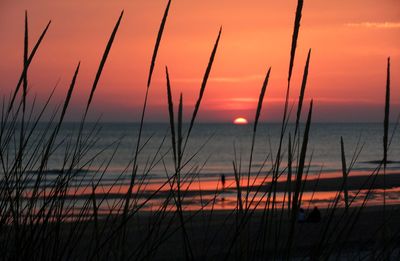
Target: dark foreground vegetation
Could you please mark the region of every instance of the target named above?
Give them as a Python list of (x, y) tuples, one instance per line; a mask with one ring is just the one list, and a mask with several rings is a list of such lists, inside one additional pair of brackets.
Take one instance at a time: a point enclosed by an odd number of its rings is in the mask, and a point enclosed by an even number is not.
[[(387, 65), (387, 77), (382, 139), (383, 152), (382, 159), (377, 161), (375, 170), (355, 187), (354, 179), (348, 177), (362, 149), (362, 144), (355, 149), (350, 161), (346, 157), (345, 143), (341, 139), (343, 176), (336, 197), (322, 213), (322, 222), (298, 224), (297, 220), (312, 154), (307, 149), (310, 130), (312, 126), (313, 100), (309, 104), (304, 130), (301, 126), (303, 106), (311, 57), (310, 49), (305, 64), (293, 129), (287, 126), (292, 112), (289, 101), (292, 74), (304, 1), (299, 0), (295, 14), (284, 108), (278, 151), (265, 156), (265, 165), (255, 168), (252, 164), (258, 124), (271, 70), (267, 70), (255, 112), (251, 146), (247, 160), (232, 154), (237, 198), (236, 207), (230, 211), (213, 210), (219, 193), (218, 187), (210, 199), (205, 199), (197, 211), (184, 211), (187, 184), (193, 182), (202, 169), (190, 166), (197, 152), (188, 152), (187, 148), (217, 51), (222, 31), (221, 27), (214, 45), (205, 71), (198, 98), (187, 128), (183, 128), (183, 98), (182, 93), (176, 110), (173, 99), (170, 77), (166, 66), (166, 79), (167, 105), (169, 113), (170, 133), (160, 145), (160, 149), (146, 166), (140, 166), (138, 159), (149, 141), (142, 138), (148, 96), (150, 95), (152, 74), (168, 16), (171, 0), (167, 5), (158, 33), (151, 62), (136, 145), (133, 149), (132, 158), (121, 177), (129, 172), (130, 184), (122, 198), (110, 198), (106, 196), (118, 190), (118, 179), (108, 192), (99, 194), (98, 189), (113, 157), (101, 163), (90, 185), (82, 185), (89, 196), (83, 198), (70, 187), (72, 182), (79, 182), (85, 169), (96, 161), (102, 150), (88, 157), (97, 141), (98, 125), (88, 129), (86, 120), (96, 89), (123, 16), (122, 12), (112, 32), (100, 62), (80, 124), (73, 136), (63, 137), (60, 134), (79, 73), (80, 63), (78, 63), (63, 104), (52, 110), (50, 103), (53, 92), (41, 108), (27, 98), (29, 67), (50, 26), (49, 21), (30, 53), (28, 47), (28, 15), (25, 20), (24, 68), (15, 89), (9, 99), (3, 99), (0, 130), (0, 258), (7, 260), (54, 260), (87, 259), (91, 260), (206, 259), (307, 259), (316, 260), (339, 259), (399, 259), (399, 207), (385, 204), (387, 153), (394, 133), (389, 133), (390, 93), (390, 59)], [(174, 173), (166, 173), (165, 182), (149, 194), (145, 190), (153, 166), (173, 160)], [(49, 179), (48, 164), (60, 144), (67, 146), (64, 157), (59, 163), (59, 171)], [(382, 206), (366, 207), (377, 180), (384, 192)], [(361, 205), (355, 206), (353, 198), (348, 195), (349, 186), (352, 190), (364, 191)], [(150, 211), (144, 211), (148, 203), (167, 190), (160, 203)], [(46, 127), (37, 134), (37, 127), (47, 113), (51, 115)], [(258, 186), (253, 186), (255, 171), (258, 179), (271, 180)], [(167, 155), (160, 152), (164, 143), (170, 146)], [(277, 201), (277, 192), (284, 192), (284, 202)], [(345, 203), (345, 208), (338, 208), (342, 199)], [(267, 159), (273, 158), (273, 164), (267, 164)], [(317, 188), (319, 182), (314, 182), (313, 190)]]

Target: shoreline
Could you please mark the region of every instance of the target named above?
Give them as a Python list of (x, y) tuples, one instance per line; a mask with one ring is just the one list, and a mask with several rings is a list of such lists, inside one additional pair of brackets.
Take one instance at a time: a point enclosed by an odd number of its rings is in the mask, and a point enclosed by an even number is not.
[[(363, 189), (370, 189), (374, 190), (399, 188), (399, 201), (400, 199), (400, 173), (387, 173), (385, 176), (385, 185), (384, 182), (383, 173), (379, 173), (378, 175), (358, 175), (360, 174), (351, 175), (352, 173), (347, 177), (347, 189), (351, 191)], [(343, 181), (343, 177), (322, 177), (318, 180), (316, 177), (312, 177), (303, 182), (303, 192), (336, 192), (341, 188)], [(192, 197), (201, 195), (205, 196), (218, 194), (222, 192), (220, 182), (217, 178), (216, 180), (201, 180), (201, 186), (206, 188), (199, 189), (198, 181), (193, 182), (193, 183), (189, 189), (185, 191), (185, 196)], [(140, 195), (144, 198), (148, 197), (153, 194), (155, 199), (165, 198), (170, 192), (170, 188), (168, 184), (162, 189), (155, 194), (154, 193), (161, 185), (162, 183), (159, 182), (155, 183), (151, 183), (151, 186), (148, 185), (149, 189), (146, 188)], [(116, 199), (125, 195), (128, 185), (120, 184), (116, 184), (116, 187), (121, 188), (119, 193), (109, 192), (111, 193), (106, 193), (96, 192), (96, 197), (111, 199)], [(86, 191), (77, 196), (76, 192), (72, 195), (66, 195), (66, 199), (89, 199), (92, 195), (92, 191)], [(227, 177), (224, 193), (236, 193), (236, 188), (233, 179), (228, 179)], [(250, 186), (250, 191), (252, 192), (260, 189), (260, 191), (265, 191), (269, 189), (271, 182), (266, 182), (263, 184)], [(286, 180), (278, 180), (276, 187), (276, 192), (286, 192)], [(106, 190), (108, 186), (104, 185), (102, 190)], [(292, 186), (294, 186), (294, 180), (292, 180)], [(242, 186), (242, 190), (248, 187)]]

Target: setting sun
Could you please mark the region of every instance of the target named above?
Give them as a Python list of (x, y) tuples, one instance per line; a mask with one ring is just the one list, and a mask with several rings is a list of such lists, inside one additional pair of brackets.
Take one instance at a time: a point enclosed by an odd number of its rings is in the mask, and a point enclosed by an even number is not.
[(248, 120), (242, 117), (240, 117), (236, 118), (233, 122), (235, 124), (240, 125), (244, 125), (248, 123)]

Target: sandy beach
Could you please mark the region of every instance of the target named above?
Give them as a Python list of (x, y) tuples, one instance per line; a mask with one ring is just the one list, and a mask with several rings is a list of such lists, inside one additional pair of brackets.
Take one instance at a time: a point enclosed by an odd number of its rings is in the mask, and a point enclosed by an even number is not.
[[(383, 249), (393, 257), (399, 254), (398, 244), (400, 237), (400, 206), (386, 206), (385, 226), (383, 224), (382, 206), (362, 208), (350, 208), (347, 213), (342, 209), (336, 209), (332, 215), (330, 209), (321, 209), (322, 219), (319, 223), (296, 223), (291, 252), (291, 259), (307, 260), (317, 253), (319, 260), (333, 259), (340, 254), (341, 258), (353, 259), (381, 259)], [(241, 215), (234, 211), (217, 211), (184, 212), (185, 228), (193, 256), (198, 260), (232, 260), (248, 259), (255, 260), (270, 255), (284, 259), (289, 250), (287, 243), (290, 224), (290, 219), (287, 212), (278, 210), (273, 215), (270, 211), (266, 219), (266, 212), (260, 210), (250, 211)], [(185, 260), (185, 255), (182, 238), (182, 229), (176, 212), (164, 213), (140, 212), (127, 222), (126, 231), (126, 255), (137, 260), (172, 260)], [(120, 255), (117, 238), (110, 237), (118, 225), (115, 220), (101, 220), (96, 224), (98, 237), (94, 237), (94, 222), (90, 221), (78, 225), (84, 232), (81, 237), (76, 239), (76, 248), (70, 256), (74, 259), (80, 259), (87, 256), (96, 244), (102, 245), (96, 252), (100, 260), (113, 259)], [(63, 223), (61, 229), (63, 237), (59, 244), (63, 244), (63, 240), (67, 241), (68, 236), (76, 223)], [(51, 247), (54, 243), (49, 236), (45, 243)], [(383, 225), (387, 231), (383, 234)]]

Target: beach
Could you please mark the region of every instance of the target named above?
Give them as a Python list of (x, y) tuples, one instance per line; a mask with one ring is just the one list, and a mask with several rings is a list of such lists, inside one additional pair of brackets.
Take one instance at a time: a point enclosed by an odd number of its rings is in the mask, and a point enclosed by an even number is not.
[[(386, 223), (382, 218), (382, 206), (375, 206), (362, 209), (352, 208), (346, 212), (342, 209), (335, 209), (333, 216), (330, 209), (321, 209), (322, 220), (318, 223), (296, 223), (292, 246), (290, 251), (292, 260), (312, 259), (312, 255), (318, 252), (319, 259), (335, 259), (336, 255), (342, 259), (382, 259), (383, 250), (395, 260), (399, 253), (398, 242), (400, 238), (400, 206), (391, 206), (386, 208)], [(290, 220), (286, 211), (282, 212), (280, 210), (266, 218), (266, 212), (258, 210), (240, 214), (236, 211), (216, 211), (184, 212), (185, 228), (190, 244), (190, 248), (197, 260), (246, 259), (256, 260), (266, 256), (273, 256), (284, 259), (289, 250), (287, 243)], [(140, 260), (171, 260), (185, 260), (184, 244), (182, 240), (182, 229), (176, 212), (164, 213), (141, 212), (126, 223), (126, 241), (125, 258)], [(92, 258), (101, 260), (116, 259), (121, 255), (118, 238), (110, 237), (118, 226), (118, 218), (110, 220), (88, 221), (77, 225), (84, 232), (77, 237), (68, 237), (77, 224), (68, 222), (61, 224), (60, 232), (62, 236), (57, 243), (60, 248), (65, 247), (66, 254), (70, 251), (70, 258), (78, 260), (93, 255)], [(35, 244), (47, 244), (51, 250), (55, 243), (50, 232), (49, 237)], [(387, 232), (383, 236), (383, 223)], [(92, 252), (96, 245), (100, 247), (96, 251)], [(32, 253), (35, 258), (41, 253)], [(360, 216), (355, 220), (356, 215)], [(54, 227), (50, 226), (49, 231)]]

